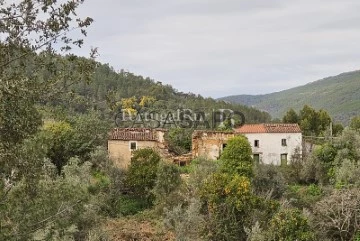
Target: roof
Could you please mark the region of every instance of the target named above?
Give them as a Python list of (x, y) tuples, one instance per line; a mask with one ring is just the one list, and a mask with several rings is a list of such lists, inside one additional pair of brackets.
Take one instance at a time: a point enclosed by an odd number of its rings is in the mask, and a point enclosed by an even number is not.
[(135, 141), (155, 141), (157, 140), (156, 135), (152, 129), (144, 128), (116, 128), (114, 129), (113, 129), (110, 135), (110, 140), (114, 140)]
[(215, 133), (230, 134), (234, 134), (234, 131), (227, 131), (213, 130), (205, 129), (203, 130), (195, 130), (194, 129), (193, 134), (201, 133), (199, 134), (206, 133), (212, 133), (210, 134)]
[(275, 123), (272, 123), (268, 124), (246, 124), (235, 130), (235, 132), (240, 133), (246, 134), (253, 133), (301, 133), (301, 130), (298, 124), (293, 124)]

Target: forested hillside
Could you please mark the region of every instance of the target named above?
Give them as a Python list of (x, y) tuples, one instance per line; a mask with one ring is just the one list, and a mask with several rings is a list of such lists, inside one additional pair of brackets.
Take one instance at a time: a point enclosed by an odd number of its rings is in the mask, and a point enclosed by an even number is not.
[(148, 110), (163, 112), (172, 111), (179, 109), (188, 109), (202, 111), (210, 114), (212, 110), (223, 109), (229, 109), (242, 112), (246, 118), (246, 122), (267, 122), (271, 120), (270, 114), (258, 110), (254, 108), (238, 104), (234, 104), (203, 97), (192, 93), (187, 93), (179, 92), (171, 86), (156, 81), (147, 77), (147, 78), (128, 72), (123, 71), (117, 72), (108, 65), (99, 63), (90, 82), (83, 82), (67, 88), (71, 91), (73, 95), (68, 95), (68, 98), (61, 97), (55, 98), (50, 101), (48, 99), (43, 102), (53, 107), (62, 107), (73, 110), (80, 113), (84, 113), (90, 110), (99, 110), (106, 118), (113, 118), (119, 108), (126, 108), (129, 103), (125, 104), (124, 102), (131, 102), (132, 107), (139, 104), (144, 96), (151, 100), (147, 105)]
[(309, 105), (318, 109), (322, 108), (328, 111), (330, 115), (334, 117), (338, 121), (340, 121), (346, 124), (350, 119), (352, 117), (360, 114), (360, 71), (356, 71), (352, 72), (344, 73), (334, 77), (330, 77), (307, 84), (306, 85), (279, 92), (263, 95), (237, 95), (220, 98), (223, 100), (255, 107), (256, 108), (267, 111), (275, 118), (280, 118), (291, 108), (299, 110), (305, 105)]
[[(26, 240), (89, 241), (122, 240), (126, 241), (141, 240), (163, 241), (188, 240), (205, 241), (220, 240), (233, 241), (246, 240), (271, 241), (360, 240), (360, 116), (351, 120), (351, 124), (334, 138), (324, 133), (331, 120), (325, 111), (317, 111), (307, 106), (298, 114), (292, 109), (284, 118), (284, 122), (299, 123), (305, 131), (323, 137), (317, 140), (312, 153), (303, 156), (296, 148), (288, 165), (276, 166), (254, 161), (251, 145), (244, 136), (236, 136), (226, 143), (218, 160), (195, 159), (187, 166), (182, 167), (163, 159), (156, 149), (144, 148), (133, 150), (129, 169), (120, 169), (110, 160), (106, 146), (109, 131), (114, 124), (113, 117), (121, 108), (135, 114), (139, 109), (150, 111), (173, 111), (179, 108), (207, 111), (220, 108), (226, 108), (244, 112), (248, 122), (262, 122), (271, 120), (269, 115), (252, 108), (227, 103), (191, 94), (180, 93), (170, 86), (123, 71), (116, 72), (108, 66), (96, 63), (94, 50), (88, 59), (71, 55), (70, 48), (82, 46), (83, 39), (72, 39), (66, 34), (76, 29), (86, 37), (86, 29), (93, 21), (90, 17), (80, 18), (77, 11), (84, 0), (53, 1), (31, 0), (12, 1), (0, 0), (0, 95), (0, 240), (13, 241)], [(168, 133), (170, 140), (169, 147), (180, 153), (191, 149), (190, 129), (172, 128)], [(352, 81), (352, 94), (357, 95), (356, 81)]]

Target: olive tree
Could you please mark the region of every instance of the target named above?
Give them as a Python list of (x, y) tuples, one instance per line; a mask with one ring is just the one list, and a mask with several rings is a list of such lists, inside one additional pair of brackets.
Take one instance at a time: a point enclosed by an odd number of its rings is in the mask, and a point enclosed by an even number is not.
[(316, 204), (314, 208), (314, 218), (317, 229), (321, 239), (340, 240), (344, 241), (347, 240), (356, 240), (359, 238), (360, 222), (359, 218), (360, 216), (360, 197), (359, 190), (355, 188), (356, 189), (351, 189), (335, 190), (327, 197), (323, 199)]
[[(33, 239), (36, 232), (45, 228), (50, 228), (45, 238), (49, 240), (54, 238), (53, 234), (71, 227), (76, 221), (77, 213), (87, 207), (86, 188), (78, 189), (74, 183), (68, 183), (64, 184), (65, 180), (51, 176), (46, 168), (44, 153), (41, 143), (33, 136), (38, 130), (42, 123), (42, 117), (36, 106), (43, 100), (68, 91), (70, 86), (77, 82), (84, 81), (90, 81), (93, 70), (96, 64), (94, 60), (89, 60), (71, 55), (70, 51), (73, 46), (81, 47), (84, 43), (82, 38), (72, 39), (71, 34), (77, 31), (86, 36), (86, 28), (94, 21), (88, 17), (82, 18), (77, 15), (77, 9), (85, 0), (50, 1), (46, 0), (22, 0), (16, 1), (0, 0), (0, 172), (0, 232), (2, 240), (24, 240)], [(91, 57), (95, 57), (95, 51), (91, 51)], [(66, 195), (63, 199), (58, 195)]]

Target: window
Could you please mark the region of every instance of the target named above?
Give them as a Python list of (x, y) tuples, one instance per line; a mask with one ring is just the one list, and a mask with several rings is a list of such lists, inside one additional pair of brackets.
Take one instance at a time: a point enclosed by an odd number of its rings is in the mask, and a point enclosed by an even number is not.
[(182, 166), (186, 166), (187, 162), (186, 164), (186, 161), (179, 161), (179, 166), (184, 167)]
[(283, 146), (287, 146), (287, 144), (286, 139), (282, 139), (281, 142), (282, 147)]
[(224, 143), (222, 145), (222, 149), (223, 151), (226, 147), (227, 145), (228, 144)]
[(287, 154), (281, 154), (281, 166), (286, 166), (287, 164)]
[(130, 142), (130, 150), (137, 150), (137, 142)]
[(259, 140), (255, 140), (254, 143), (254, 147), (259, 147)]
[(255, 154), (254, 153), (253, 158), (255, 164), (259, 164), (260, 162), (260, 154)]

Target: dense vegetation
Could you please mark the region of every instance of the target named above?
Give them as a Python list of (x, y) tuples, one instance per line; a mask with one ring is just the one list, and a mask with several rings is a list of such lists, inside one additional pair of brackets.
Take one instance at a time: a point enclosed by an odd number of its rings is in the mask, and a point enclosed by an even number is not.
[(340, 121), (344, 124), (348, 124), (350, 118), (360, 114), (360, 71), (354, 71), (323, 79), (298, 87), (274, 93), (263, 95), (238, 95), (221, 98), (223, 100), (255, 107), (259, 109), (267, 111), (275, 118), (279, 118), (284, 115), (286, 111), (292, 108), (298, 111), (305, 105), (310, 105), (317, 109), (321, 108), (327, 110), (330, 115), (334, 117), (336, 121)]
[(90, 110), (100, 111), (105, 117), (113, 121), (116, 114), (121, 110), (129, 111), (135, 115), (137, 111), (159, 113), (166, 114), (170, 112), (176, 117), (177, 115), (177, 110), (184, 110), (189, 109), (193, 111), (201, 111), (205, 112), (207, 120), (211, 121), (211, 114), (213, 110), (226, 109), (243, 112), (246, 122), (255, 123), (270, 121), (271, 118), (269, 114), (250, 107), (218, 101), (211, 98), (205, 98), (199, 95), (179, 92), (169, 85), (164, 85), (149, 78), (145, 78), (122, 70), (117, 72), (106, 64), (98, 63), (90, 83), (79, 83), (68, 88), (73, 94), (66, 99), (61, 97), (43, 102), (52, 107), (63, 107), (79, 113), (84, 113)]
[[(242, 111), (254, 122), (268, 120), (269, 116), (254, 109), (215, 101), (190, 94), (179, 93), (168, 86), (125, 72), (116, 73), (107, 66), (98, 64), (92, 59), (81, 58), (68, 54), (72, 46), (81, 46), (83, 41), (70, 39), (67, 34), (73, 27), (86, 36), (85, 28), (93, 22), (91, 18), (77, 19), (76, 10), (83, 1), (73, 0), (60, 4), (53, 1), (23, 0), (16, 3), (0, 2), (0, 74), (0, 240), (169, 240), (303, 240), (360, 240), (359, 214), (360, 194), (360, 151), (359, 117), (353, 119), (349, 128), (345, 129), (337, 138), (324, 138), (310, 156), (295, 155), (290, 166), (282, 167), (254, 164), (249, 143), (245, 137), (239, 136), (230, 140), (218, 161), (200, 159), (192, 161), (192, 165), (182, 168), (164, 160), (152, 149), (142, 149), (134, 152), (129, 170), (115, 168), (109, 159), (105, 148), (108, 130), (115, 124), (108, 120), (119, 108), (134, 112), (141, 108), (151, 110), (183, 108), (228, 108)], [(183, 129), (172, 129), (168, 136), (174, 152), (182, 153), (189, 149), (188, 133)], [(309, 115), (302, 115), (301, 120), (317, 120), (321, 113), (308, 108)], [(328, 123), (326, 114), (321, 120)], [(58, 49), (52, 46), (56, 41)]]
[(341, 123), (334, 123), (329, 115), (325, 110), (321, 109), (317, 111), (313, 108), (307, 105), (305, 105), (298, 113), (292, 108), (286, 112), (282, 119), (282, 123), (298, 123), (302, 131), (303, 135), (308, 136), (336, 136), (340, 134), (344, 128)]

